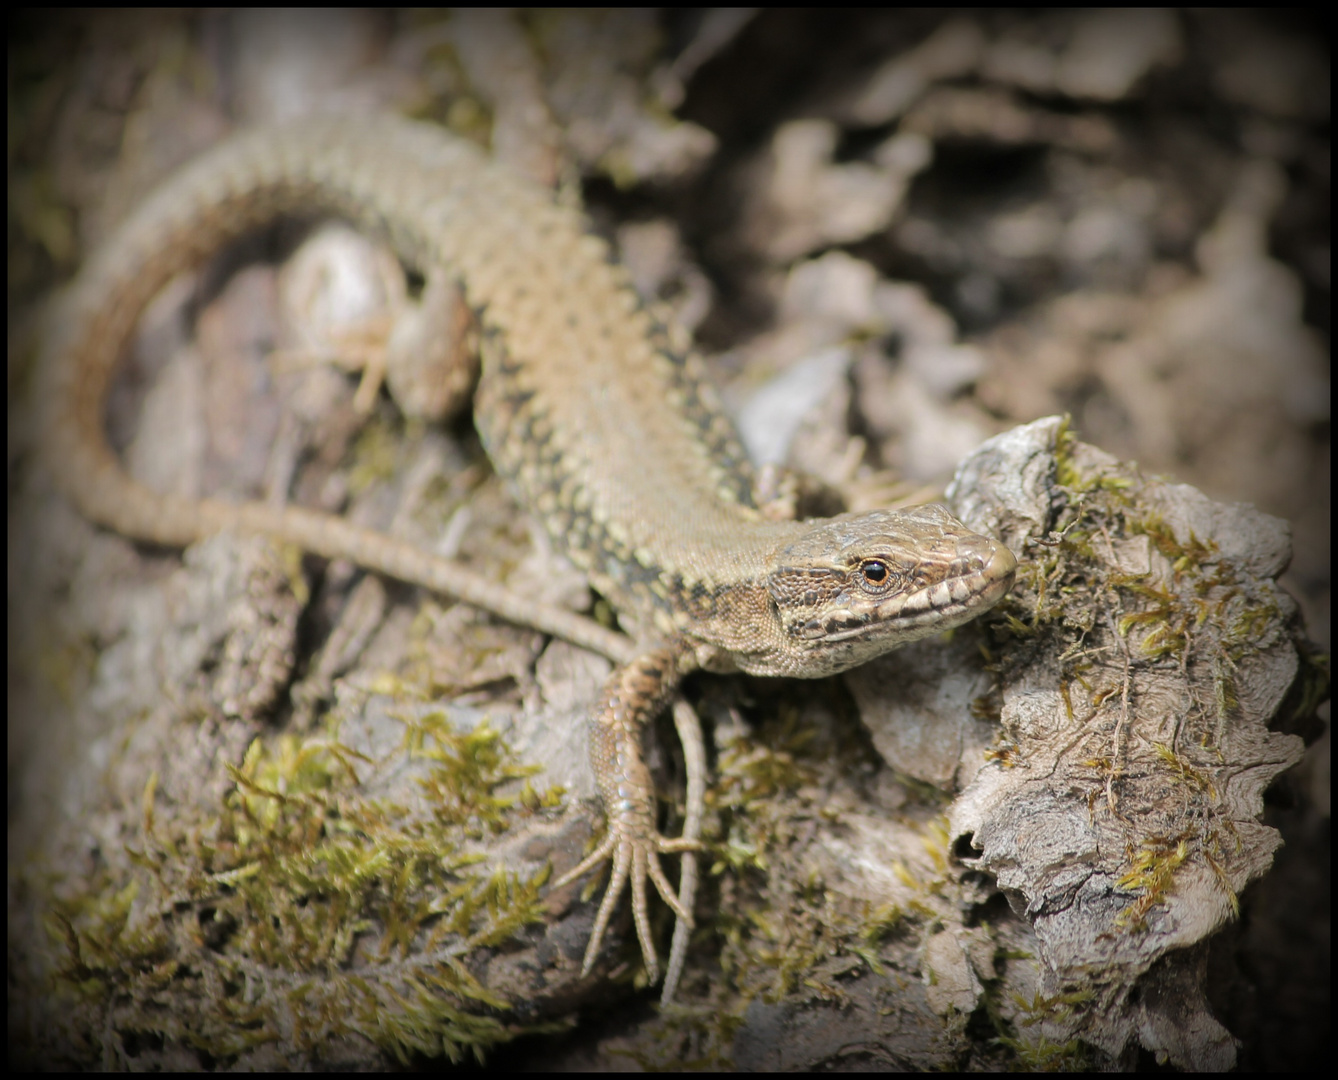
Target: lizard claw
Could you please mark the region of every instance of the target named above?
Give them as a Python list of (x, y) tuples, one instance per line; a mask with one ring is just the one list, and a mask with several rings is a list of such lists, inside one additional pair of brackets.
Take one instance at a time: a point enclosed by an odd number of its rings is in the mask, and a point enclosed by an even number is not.
[(591, 972), (618, 899), (630, 879), (634, 921), (650, 983), (655, 983), (659, 977), (659, 963), (651, 937), (648, 910), (646, 879), (650, 878), (662, 898), (689, 927), (694, 925), (690, 911), (680, 902), (663, 871), (658, 855), (700, 850), (701, 842), (687, 838), (666, 838), (655, 832), (611, 825), (608, 835), (596, 850), (554, 882), (553, 888), (560, 888), (572, 882), (607, 859), (612, 859), (611, 877), (598, 910), (584, 958), (581, 972), (582, 978)]
[[(612, 673), (588, 726), (590, 761), (608, 823), (608, 833), (598, 848), (556, 882), (554, 888), (569, 883), (609, 858), (612, 863), (610, 880), (598, 910), (582, 965), (582, 978), (591, 972), (617, 901), (630, 880), (636, 932), (651, 983), (658, 982), (660, 970), (650, 931), (646, 883), (647, 876), (679, 919), (679, 926), (692, 927), (691, 900), (695, 886), (695, 861), (685, 865), (684, 898), (676, 896), (660, 865), (660, 854), (699, 851), (700, 812), (689, 806), (688, 835), (674, 840), (661, 836), (656, 827), (656, 802), (653, 780), (642, 758), (638, 742), (644, 726), (668, 701), (692, 657), (679, 645), (670, 644), (647, 652)], [(670, 981), (675, 984), (681, 969), (686, 933), (677, 933), (671, 957)], [(694, 715), (691, 722), (698, 734), (694, 773), (699, 779), (704, 770), (700, 753), (700, 738)]]

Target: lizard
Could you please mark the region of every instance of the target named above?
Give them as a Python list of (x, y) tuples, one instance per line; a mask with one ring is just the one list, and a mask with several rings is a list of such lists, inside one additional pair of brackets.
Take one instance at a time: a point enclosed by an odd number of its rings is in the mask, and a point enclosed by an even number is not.
[[(587, 722), (588, 751), (607, 823), (603, 842), (552, 885), (562, 887), (611, 859), (612, 870), (582, 958), (582, 978), (592, 970), (617, 902), (630, 885), (635, 931), (651, 983), (660, 973), (648, 919), (647, 878), (678, 917), (664, 999), (674, 992), (690, 927), (704, 756), (694, 714), (679, 700), (674, 711), (689, 768), (688, 826), (678, 839), (659, 833), (655, 795), (640, 744), (646, 723), (675, 700), (682, 678), (694, 670), (817, 679), (840, 672), (913, 640), (940, 633), (978, 616), (1009, 592), (1017, 563), (1003, 543), (975, 533), (937, 504), (803, 521), (775, 521), (757, 508), (750, 462), (689, 337), (659, 306), (644, 300), (583, 215), (489, 158), (482, 149), (429, 123), (390, 117), (315, 117), (236, 133), (189, 163), (149, 196), (85, 264), (67, 291), (40, 362), (43, 446), (59, 488), (88, 520), (137, 540), (180, 548), (224, 530), (258, 534), (445, 593), (498, 616), (600, 652), (616, 663)], [(287, 214), (335, 216), (385, 238), (409, 267), (453, 275), (478, 322), (480, 363), (473, 418), (487, 454), (518, 500), (618, 612), (625, 635), (569, 611), (550, 608), (400, 540), (300, 506), (178, 497), (153, 491), (132, 479), (108, 443), (102, 420), (109, 383), (144, 308), (167, 283), (236, 238)], [(668, 852), (685, 856), (676, 896), (659, 861)]]

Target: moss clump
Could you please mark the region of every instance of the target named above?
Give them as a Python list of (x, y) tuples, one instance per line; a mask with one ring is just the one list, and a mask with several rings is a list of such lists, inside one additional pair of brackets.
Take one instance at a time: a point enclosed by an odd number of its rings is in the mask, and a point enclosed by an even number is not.
[[(90, 1041), (104, 1032), (103, 1062), (126, 1061), (136, 1047), (181, 1044), (214, 1067), (254, 1063), (295, 1067), (366, 1055), (365, 1041), (403, 1064), (423, 1056), (483, 1060), (487, 1050), (525, 1031), (551, 1030), (554, 1025), (520, 1025), (511, 1015), (513, 1002), (478, 979), (478, 960), (546, 917), (539, 895), (549, 871), (526, 876), (486, 864), (481, 846), (556, 799), (558, 792), (535, 792), (526, 778), (537, 770), (519, 763), (486, 720), (471, 731), (458, 731), (440, 711), (401, 721), (404, 734), (392, 753), (376, 762), (333, 737), (305, 741), (293, 736), (253, 741), (239, 767), (227, 766), (235, 785), (216, 812), (168, 817), (157, 811), (154, 780), (145, 788), (140, 845), (129, 848), (131, 881), (104, 869), (82, 892), (53, 903), (47, 925), (64, 958), (55, 975), (56, 989), (83, 1009), (75, 1023)], [(391, 797), (371, 797), (369, 782), (390, 770), (412, 778)], [(273, 1056), (245, 1059), (264, 1046)]]

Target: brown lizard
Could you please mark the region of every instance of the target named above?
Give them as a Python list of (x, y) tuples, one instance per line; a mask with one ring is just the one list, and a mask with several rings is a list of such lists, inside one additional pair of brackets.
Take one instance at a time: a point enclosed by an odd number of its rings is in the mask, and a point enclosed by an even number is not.
[[(646, 877), (689, 927), (703, 756), (691, 711), (675, 709), (689, 764), (689, 827), (679, 840), (659, 835), (653, 789), (639, 746), (644, 724), (673, 700), (682, 677), (693, 669), (813, 678), (832, 675), (912, 640), (942, 632), (977, 616), (1007, 594), (1016, 562), (1004, 545), (972, 532), (938, 505), (801, 522), (768, 520), (754, 507), (751, 466), (684, 332), (637, 294), (603, 241), (590, 234), (582, 217), (440, 128), (395, 118), (316, 118), (235, 136), (189, 164), (146, 200), (76, 278), (43, 361), (44, 434), (59, 484), (85, 516), (130, 537), (181, 546), (226, 529), (259, 533), (447, 593), (495, 614), (601, 652), (618, 663), (588, 724), (589, 752), (608, 823), (605, 841), (554, 885), (564, 885), (608, 858), (614, 867), (583, 958), (583, 975), (592, 968), (618, 897), (630, 880), (636, 931), (652, 982), (659, 973), (647, 915)], [(474, 420), (489, 455), (520, 501), (618, 610), (631, 638), (568, 612), (545, 607), (403, 542), (300, 507), (185, 499), (149, 491), (129, 476), (106, 442), (102, 416), (109, 379), (145, 306), (166, 283), (236, 237), (287, 213), (338, 215), (387, 238), (406, 263), (427, 272), (441, 267), (459, 279), (481, 328), (481, 367)], [(658, 861), (662, 852), (687, 852), (680, 895), (675, 895)], [(687, 937), (677, 932), (664, 994), (672, 995)]]

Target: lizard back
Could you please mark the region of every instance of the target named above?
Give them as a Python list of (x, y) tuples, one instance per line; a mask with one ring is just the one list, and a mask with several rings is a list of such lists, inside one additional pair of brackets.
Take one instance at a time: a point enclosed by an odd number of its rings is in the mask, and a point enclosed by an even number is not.
[[(244, 133), (198, 158), (143, 204), (81, 277), (65, 327), (82, 330), (82, 338), (55, 348), (54, 379), (78, 382), (47, 398), (73, 403), (68, 413), (48, 420), (58, 442), (99, 461), (85, 463), (78, 499), (90, 515), (135, 536), (146, 533), (132, 506), (111, 507), (102, 477), (113, 460), (107, 447), (77, 447), (102, 430), (100, 407), (119, 343), (129, 337), (131, 320), (165, 283), (230, 240), (285, 213), (339, 216), (379, 233), (415, 268), (456, 274), (481, 321), (483, 362), (475, 409), (476, 424), (493, 463), (557, 542), (622, 609), (655, 619), (666, 632), (686, 596), (715, 592), (723, 576), (754, 578), (794, 526), (764, 520), (752, 506), (749, 462), (684, 333), (642, 301), (603, 240), (590, 234), (583, 218), (489, 159), (477, 148), (430, 125), (397, 119), (309, 118), (296, 123)], [(191, 538), (160, 509), (155, 539), (174, 544)]]

